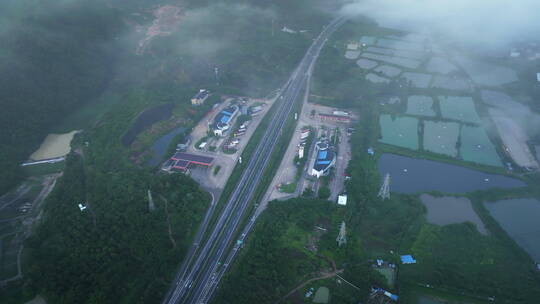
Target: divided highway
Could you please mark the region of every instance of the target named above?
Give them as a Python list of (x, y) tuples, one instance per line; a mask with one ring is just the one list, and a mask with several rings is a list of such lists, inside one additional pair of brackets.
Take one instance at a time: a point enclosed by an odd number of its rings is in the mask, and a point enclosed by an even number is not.
[[(208, 303), (221, 278), (234, 258), (246, 236), (255, 224), (256, 215), (253, 216), (243, 228), (240, 236), (238, 236), (240, 225), (246, 215), (246, 211), (265, 170), (275, 146), (281, 135), (286, 122), (300, 93), (306, 84), (312, 69), (326, 40), (339, 26), (345, 22), (345, 18), (337, 18), (326, 27), (314, 41), (284, 87), (279, 98), (276, 111), (272, 115), (270, 123), (230, 197), (205, 243), (202, 247), (197, 244), (190, 251), (174, 281), (172, 287), (163, 303), (171, 304), (182, 303)], [(199, 231), (200, 235), (205, 231)]]

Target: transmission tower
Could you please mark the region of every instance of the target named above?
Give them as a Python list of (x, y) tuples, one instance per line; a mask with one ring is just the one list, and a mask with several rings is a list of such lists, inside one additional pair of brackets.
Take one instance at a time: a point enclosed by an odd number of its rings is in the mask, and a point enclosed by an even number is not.
[(346, 244), (347, 240), (346, 239), (346, 225), (344, 221), (343, 220), (340, 226), (340, 230), (337, 238), (336, 239), (337, 242), (339, 247), (340, 247), (345, 244)]
[(389, 199), (390, 197), (390, 182), (391, 182), (390, 178), (390, 174), (387, 173), (385, 176), (383, 183), (381, 186), (380, 191), (379, 189), (378, 197), (381, 197), (382, 200)]

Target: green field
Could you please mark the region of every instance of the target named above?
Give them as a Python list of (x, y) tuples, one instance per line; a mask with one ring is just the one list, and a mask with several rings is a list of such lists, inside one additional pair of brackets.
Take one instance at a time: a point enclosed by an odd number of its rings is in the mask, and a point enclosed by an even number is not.
[(388, 285), (392, 288), (394, 287), (395, 281), (395, 269), (387, 267), (382, 267), (380, 268), (375, 268), (376, 271), (380, 273), (386, 278)]
[(380, 116), (380, 124), (382, 135), (380, 142), (416, 150), (418, 149), (418, 119), (409, 117), (394, 117), (384, 114)]

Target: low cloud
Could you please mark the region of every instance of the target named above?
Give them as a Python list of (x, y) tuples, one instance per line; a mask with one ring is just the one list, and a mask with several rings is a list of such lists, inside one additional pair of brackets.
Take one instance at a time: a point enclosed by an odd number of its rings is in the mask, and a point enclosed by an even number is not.
[(348, 15), (363, 15), (374, 19), (382, 26), (418, 32), (429, 32), (444, 36), (456, 41), (478, 45), (485, 45), (492, 46), (501, 45), (513, 40), (536, 38), (540, 33), (540, 0), (516, 0), (512, 1), (502, 0), (353, 0), (344, 5), (342, 13)]

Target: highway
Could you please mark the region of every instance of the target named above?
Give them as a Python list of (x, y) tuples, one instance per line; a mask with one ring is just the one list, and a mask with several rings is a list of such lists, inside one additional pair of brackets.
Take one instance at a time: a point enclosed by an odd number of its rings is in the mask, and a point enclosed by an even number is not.
[[(171, 289), (163, 302), (168, 304), (185, 303), (208, 303), (221, 278), (241, 247), (246, 237), (254, 225), (258, 214), (254, 214), (243, 228), (239, 237), (242, 220), (247, 217), (246, 212), (267, 166), (271, 155), (283, 131), (284, 126), (300, 93), (304, 87), (322, 48), (327, 39), (339, 26), (345, 22), (345, 18), (337, 18), (332, 21), (319, 35), (307, 51), (300, 63), (294, 71), (281, 91), (276, 110), (272, 115), (269, 125), (251, 157), (240, 179), (223, 209), (205, 243), (201, 246), (194, 244), (181, 267), (174, 281)], [(198, 232), (204, 235), (204, 230)], [(195, 239), (200, 240), (200, 234)]]

